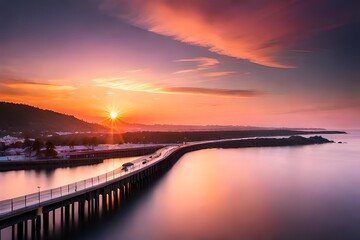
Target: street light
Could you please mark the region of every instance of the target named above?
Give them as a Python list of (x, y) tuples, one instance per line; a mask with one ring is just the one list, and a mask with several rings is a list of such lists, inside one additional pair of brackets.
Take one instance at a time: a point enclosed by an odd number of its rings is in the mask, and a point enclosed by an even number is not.
[(39, 206), (40, 204), (40, 192), (41, 186), (37, 186), (38, 190)]

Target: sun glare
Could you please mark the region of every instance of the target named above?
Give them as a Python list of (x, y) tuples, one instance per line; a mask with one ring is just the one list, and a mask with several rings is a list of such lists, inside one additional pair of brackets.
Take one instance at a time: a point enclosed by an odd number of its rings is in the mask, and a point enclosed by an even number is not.
[(115, 120), (117, 118), (118, 114), (117, 112), (111, 111), (109, 114), (110, 118), (113, 120)]

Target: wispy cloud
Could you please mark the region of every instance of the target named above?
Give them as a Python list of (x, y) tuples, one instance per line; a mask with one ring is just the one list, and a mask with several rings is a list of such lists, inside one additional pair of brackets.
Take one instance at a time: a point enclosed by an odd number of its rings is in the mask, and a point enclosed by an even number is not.
[(236, 73), (232, 71), (219, 71), (217, 72), (212, 72), (204, 73), (203, 76), (208, 77), (220, 77), (225, 76)]
[(72, 86), (66, 85), (61, 85), (45, 83), (33, 82), (29, 81), (15, 80), (2, 80), (0, 85), (13, 89), (33, 90), (58, 91), (64, 91), (75, 90), (76, 88)]
[(323, 31), (327, 31), (358, 18), (358, 11), (352, 4), (345, 4), (341, 0), (329, 2), (325, 0), (311, 1), (294, 1), (272, 0), (257, 1), (209, 0), (191, 0), (183, 1), (155, 0), (151, 1), (145, 0), (104, 0), (101, 8), (110, 14), (127, 20), (132, 24), (156, 33), (168, 36), (183, 42), (205, 47), (214, 52), (253, 62), (261, 65), (280, 68), (292, 68), (291, 64), (280, 60), (281, 54), (288, 53), (291, 47), (306, 36)]
[(164, 93), (184, 94), (195, 95), (211, 95), (215, 96), (236, 97), (255, 97), (259, 96), (264, 95), (264, 92), (259, 91), (255, 90), (251, 90), (245, 89), (247, 90), (239, 89), (219, 89), (205, 88), (183, 87), (173, 87), (171, 88), (163, 88), (159, 90), (159, 92)]
[(61, 91), (74, 90), (77, 88), (67, 85), (59, 85), (42, 83), (30, 82), (6, 82), (2, 85), (9, 87), (10, 88), (17, 89), (36, 90), (55, 91)]
[(250, 89), (225, 89), (207, 88), (185, 87), (171, 87), (157, 86), (153, 84), (141, 82), (133, 80), (123, 80), (123, 78), (110, 78), (113, 80), (107, 79), (92, 79), (96, 84), (96, 86), (127, 91), (143, 92), (159, 94), (175, 94), (198, 95), (209, 95), (213, 96), (234, 97), (256, 97), (262, 95), (266, 93), (256, 90)]
[(176, 62), (192, 62), (196, 64), (196, 66), (197, 67), (188, 69), (180, 70), (173, 73), (177, 74), (188, 73), (192, 72), (205, 70), (209, 68), (218, 64), (219, 64), (219, 61), (217, 59), (205, 57), (195, 57), (197, 58), (180, 59), (173, 61)]
[(96, 78), (91, 80), (94, 82), (100, 84), (104, 84), (108, 83), (115, 82), (123, 80), (127, 80), (126, 79), (125, 77), (113, 77), (109, 78)]
[(326, 112), (328, 111), (337, 111), (347, 109), (356, 108), (360, 108), (360, 103), (354, 102), (352, 103), (348, 103), (333, 105), (329, 105), (313, 107), (297, 109), (280, 113), (281, 114), (287, 114), (306, 113)]
[(105, 87), (114, 89), (130, 91), (147, 92), (154, 92), (159, 88), (153, 87), (152, 83), (142, 82), (123, 77), (116, 77), (114, 78), (97, 78), (92, 80), (97, 84), (94, 85), (101, 87)]

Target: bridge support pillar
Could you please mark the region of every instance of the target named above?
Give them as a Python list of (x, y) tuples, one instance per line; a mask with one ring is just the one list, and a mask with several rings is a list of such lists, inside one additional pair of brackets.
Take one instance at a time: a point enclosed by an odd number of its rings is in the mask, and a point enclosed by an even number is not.
[(41, 215), (38, 215), (36, 218), (36, 234), (40, 239), (41, 224)]
[(130, 181), (127, 185), (127, 194), (130, 198), (131, 197), (132, 189), (132, 184)]
[(97, 211), (96, 206), (96, 200), (97, 196), (95, 193), (95, 195), (92, 199), (92, 214), (95, 215), (96, 215), (96, 209)]
[(45, 213), (43, 213), (43, 221), (44, 235), (47, 236), (49, 228), (49, 213), (47, 212)]
[(112, 189), (110, 192), (109, 199), (110, 202), (109, 207), (109, 212), (111, 212), (114, 208), (114, 197), (115, 193)]
[(87, 215), (89, 220), (90, 220), (91, 212), (91, 198), (90, 196), (87, 200)]
[(120, 187), (120, 202), (123, 202), (124, 200), (124, 187), (122, 184)]
[(72, 210), (71, 208), (72, 216), (72, 218), (74, 222), (75, 216), (75, 203), (74, 201), (71, 205)]
[(78, 207), (79, 219), (79, 223), (82, 223), (84, 219), (84, 210), (85, 206), (84, 205), (84, 201), (82, 200), (78, 202)]
[(11, 229), (12, 235), (12, 239), (15, 239), (15, 225), (12, 225)]
[(107, 194), (103, 193), (102, 196), (102, 206), (103, 214), (105, 215), (107, 211)]
[(55, 208), (52, 212), (52, 221), (53, 229), (55, 226), (55, 219), (56, 215), (55, 212)]
[[(28, 236), (28, 220), (25, 220), (24, 225), (25, 223), (24, 235), (26, 240)], [(1, 240), (1, 232), (0, 234), (0, 240)]]
[(35, 219), (31, 219), (31, 238), (34, 239), (35, 238), (36, 228), (36, 224)]
[(70, 207), (71, 206), (67, 205), (65, 207), (65, 221), (68, 222), (69, 222), (70, 216)]
[(17, 225), (17, 239), (23, 239), (24, 232), (23, 231), (23, 222), (19, 222)]
[(63, 225), (64, 219), (63, 207), (61, 207), (59, 208), (60, 212), (60, 216), (61, 226)]
[(95, 198), (95, 213), (98, 217), (99, 203), (99, 195), (96, 195)]
[(119, 203), (118, 202), (118, 189), (116, 188), (114, 192), (114, 208), (117, 209)]

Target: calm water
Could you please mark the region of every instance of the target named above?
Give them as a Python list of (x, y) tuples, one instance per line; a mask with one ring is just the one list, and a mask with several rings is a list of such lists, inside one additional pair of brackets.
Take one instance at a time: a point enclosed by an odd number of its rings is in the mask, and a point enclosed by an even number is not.
[(186, 154), (172, 169), (132, 206), (124, 213), (119, 214), (110, 222), (98, 229), (91, 230), (83, 235), (83, 239), (227, 239), (360, 239), (360, 132), (349, 135), (329, 135), (328, 138), (347, 142), (347, 144), (332, 144), (296, 147), (255, 148), (226, 150), (220, 149), (203, 150)]
[(83, 166), (43, 170), (24, 170), (0, 172), (0, 181), (1, 187), (0, 196), (0, 200), (12, 198), (36, 192), (38, 191), (37, 185), (41, 187), (41, 190), (45, 190), (58, 187), (100, 175), (118, 168), (124, 163), (139, 157), (130, 157), (128, 158), (117, 158), (105, 160), (103, 163), (93, 165)]
[[(211, 149), (198, 151), (186, 154), (177, 162), (171, 170), (124, 210), (117, 212), (111, 219), (81, 233), (81, 239), (148, 239), (316, 239), (360, 239), (360, 131), (345, 135), (326, 135), (329, 139), (348, 142), (344, 144), (329, 144), (298, 147), (250, 148), (234, 149)], [(99, 174), (112, 169), (113, 161), (109, 159), (102, 164), (82, 167), (58, 169), (54, 171), (16, 171), (0, 174), (1, 187), (0, 196), (5, 197), (23, 191), (26, 185), (36, 187), (38, 183), (47, 188), (55, 187)], [(115, 168), (130, 159), (119, 159), (114, 161)], [(20, 189), (11, 187), (16, 180)]]

